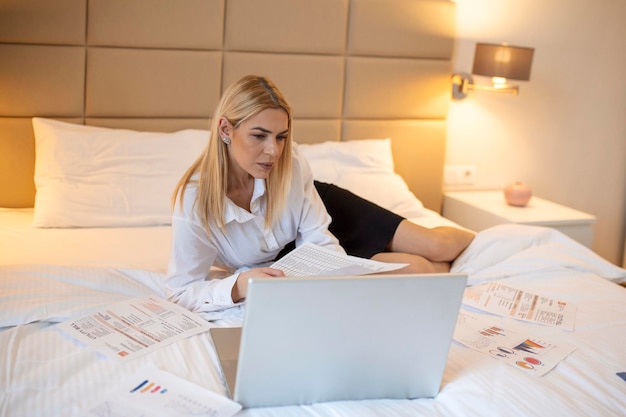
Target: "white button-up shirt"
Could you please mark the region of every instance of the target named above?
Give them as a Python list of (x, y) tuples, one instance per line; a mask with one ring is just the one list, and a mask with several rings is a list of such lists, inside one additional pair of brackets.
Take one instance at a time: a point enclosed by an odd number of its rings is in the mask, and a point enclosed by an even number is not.
[[(271, 264), (283, 247), (295, 239), (297, 247), (306, 241), (345, 253), (334, 236), (327, 230), (331, 220), (314, 186), (311, 170), (307, 162), (294, 145), (291, 187), (288, 194), (288, 203), (278, 222), (271, 228), (265, 228), (266, 193), (265, 180), (255, 178), (253, 194), (250, 205), (250, 212), (238, 206), (226, 197), (224, 227), (219, 227), (213, 221), (208, 234), (193, 207), (198, 187), (191, 183), (187, 186), (182, 205), (177, 202), (172, 220), (172, 244), (166, 285), (170, 300), (204, 316), (207, 320), (223, 317), (223, 312), (235, 305), (230, 294), (240, 271)], [(225, 278), (211, 278), (211, 272), (215, 272), (215, 267), (227, 271)]]

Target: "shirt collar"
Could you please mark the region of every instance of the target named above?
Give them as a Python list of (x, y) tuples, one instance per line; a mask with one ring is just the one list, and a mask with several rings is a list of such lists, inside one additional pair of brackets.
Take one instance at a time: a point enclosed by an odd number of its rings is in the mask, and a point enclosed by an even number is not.
[(250, 204), (251, 212), (248, 211), (238, 206), (228, 198), (225, 199), (225, 211), (224, 216), (225, 224), (235, 221), (242, 223), (251, 219), (255, 216), (264, 216), (265, 212), (265, 206), (262, 199), (266, 193), (265, 179), (255, 179), (254, 184), (253, 193)]

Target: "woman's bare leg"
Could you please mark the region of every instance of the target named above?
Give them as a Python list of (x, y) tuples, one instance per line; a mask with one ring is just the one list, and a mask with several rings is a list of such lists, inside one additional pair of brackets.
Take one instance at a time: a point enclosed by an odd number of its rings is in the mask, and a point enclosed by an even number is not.
[(371, 258), (380, 262), (409, 263), (407, 267), (394, 271), (394, 273), (421, 273), (448, 272), (452, 261), (470, 244), (474, 237), (474, 233), (459, 228), (444, 226), (430, 229), (418, 225), (407, 220), (403, 220), (399, 225), (388, 247), (389, 252), (378, 253)]
[(375, 254), (371, 259), (382, 262), (395, 263), (407, 263), (409, 266), (396, 270), (390, 272), (394, 274), (419, 273), (442, 273), (450, 271), (450, 262), (432, 262), (421, 256), (407, 253), (389, 252)]
[(433, 262), (451, 262), (470, 244), (473, 239), (475, 234), (466, 230), (458, 228), (446, 226), (431, 228), (431, 229), (420, 226), (407, 220), (403, 220), (399, 225), (389, 245), (389, 251), (417, 255), (421, 256)]

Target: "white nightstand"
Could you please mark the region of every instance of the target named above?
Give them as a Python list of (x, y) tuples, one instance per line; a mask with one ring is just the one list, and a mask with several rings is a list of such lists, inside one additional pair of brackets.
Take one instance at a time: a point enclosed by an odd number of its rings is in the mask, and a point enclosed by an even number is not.
[(470, 191), (446, 192), (443, 205), (443, 216), (465, 227), (475, 231), (479, 231), (498, 224), (511, 223), (542, 226), (555, 228), (586, 246), (591, 248), (593, 240), (593, 230), (592, 226), (596, 219), (595, 216), (533, 196), (526, 207), (516, 207), (508, 205), (504, 199), (503, 190), (497, 191)]

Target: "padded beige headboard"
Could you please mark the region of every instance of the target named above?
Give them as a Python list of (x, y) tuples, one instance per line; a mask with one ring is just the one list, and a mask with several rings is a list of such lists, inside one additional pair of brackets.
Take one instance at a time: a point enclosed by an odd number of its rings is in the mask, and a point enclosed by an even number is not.
[(270, 76), (286, 95), (294, 109), (294, 139), (302, 143), (326, 141), (391, 137), (396, 169), (426, 206), (439, 212), (441, 202), (447, 114), (450, 97), (451, 60), (455, 30), (454, 3), (446, 0), (19, 0), (0, 0), (0, 207), (33, 207), (35, 191), (33, 180), (35, 153), (31, 117), (38, 116), (91, 125), (158, 131), (170, 131), (188, 127), (208, 128), (209, 118), (223, 88), (248, 72)]

